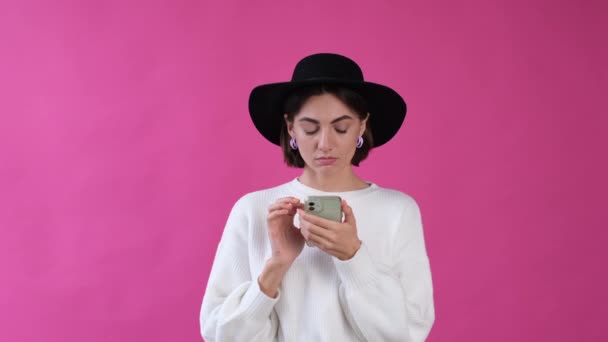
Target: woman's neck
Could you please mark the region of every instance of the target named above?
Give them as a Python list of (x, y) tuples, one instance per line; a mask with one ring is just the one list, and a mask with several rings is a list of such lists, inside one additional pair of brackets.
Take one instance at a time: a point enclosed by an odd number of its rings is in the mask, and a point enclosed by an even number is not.
[(356, 175), (351, 168), (350, 168), (339, 174), (322, 174), (305, 167), (305, 168), (302, 174), (298, 179), (301, 183), (315, 189), (327, 192), (341, 192), (357, 190), (366, 188), (370, 185), (365, 182)]

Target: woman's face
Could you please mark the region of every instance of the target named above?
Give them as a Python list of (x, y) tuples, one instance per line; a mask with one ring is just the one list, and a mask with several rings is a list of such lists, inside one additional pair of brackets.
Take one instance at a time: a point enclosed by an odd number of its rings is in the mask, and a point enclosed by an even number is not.
[(366, 120), (361, 120), (359, 116), (334, 95), (326, 93), (321, 95), (313, 96), (306, 101), (291, 123), (287, 121), (287, 126), (290, 136), (296, 140), (299, 151), (307, 167), (322, 173), (332, 173), (351, 167), (351, 161), (355, 151), (358, 138), (365, 132)]

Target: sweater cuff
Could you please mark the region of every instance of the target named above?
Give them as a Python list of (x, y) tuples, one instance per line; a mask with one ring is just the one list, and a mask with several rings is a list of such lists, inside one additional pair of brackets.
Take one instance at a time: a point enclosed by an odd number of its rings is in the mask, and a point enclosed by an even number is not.
[(362, 242), (359, 249), (353, 257), (347, 260), (341, 260), (337, 258), (333, 258), (338, 275), (345, 286), (351, 286), (357, 288), (368, 287), (373, 286), (375, 279), (373, 275), (375, 274), (374, 269), (374, 263), (368, 250), (366, 244)]
[(249, 316), (256, 317), (268, 317), (271, 313), (275, 305), (281, 297), (281, 292), (279, 288), (277, 298), (271, 298), (261, 291), (257, 280), (253, 280), (247, 291), (242, 298), (241, 303), (244, 313)]

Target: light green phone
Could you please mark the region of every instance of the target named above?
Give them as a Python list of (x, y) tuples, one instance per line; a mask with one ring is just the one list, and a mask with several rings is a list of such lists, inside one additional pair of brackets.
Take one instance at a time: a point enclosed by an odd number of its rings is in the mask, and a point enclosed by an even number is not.
[(338, 196), (309, 196), (304, 205), (305, 207), (305, 211), (317, 216), (330, 220), (338, 222), (342, 222), (342, 215), (341, 198)]

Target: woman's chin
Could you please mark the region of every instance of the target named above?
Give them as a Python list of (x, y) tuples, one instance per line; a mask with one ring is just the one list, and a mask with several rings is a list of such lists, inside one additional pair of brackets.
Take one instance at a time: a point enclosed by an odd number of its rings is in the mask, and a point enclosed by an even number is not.
[(331, 176), (339, 174), (343, 174), (345, 169), (344, 165), (336, 164), (332, 164), (330, 165), (316, 165), (312, 168), (316, 173), (324, 175)]

